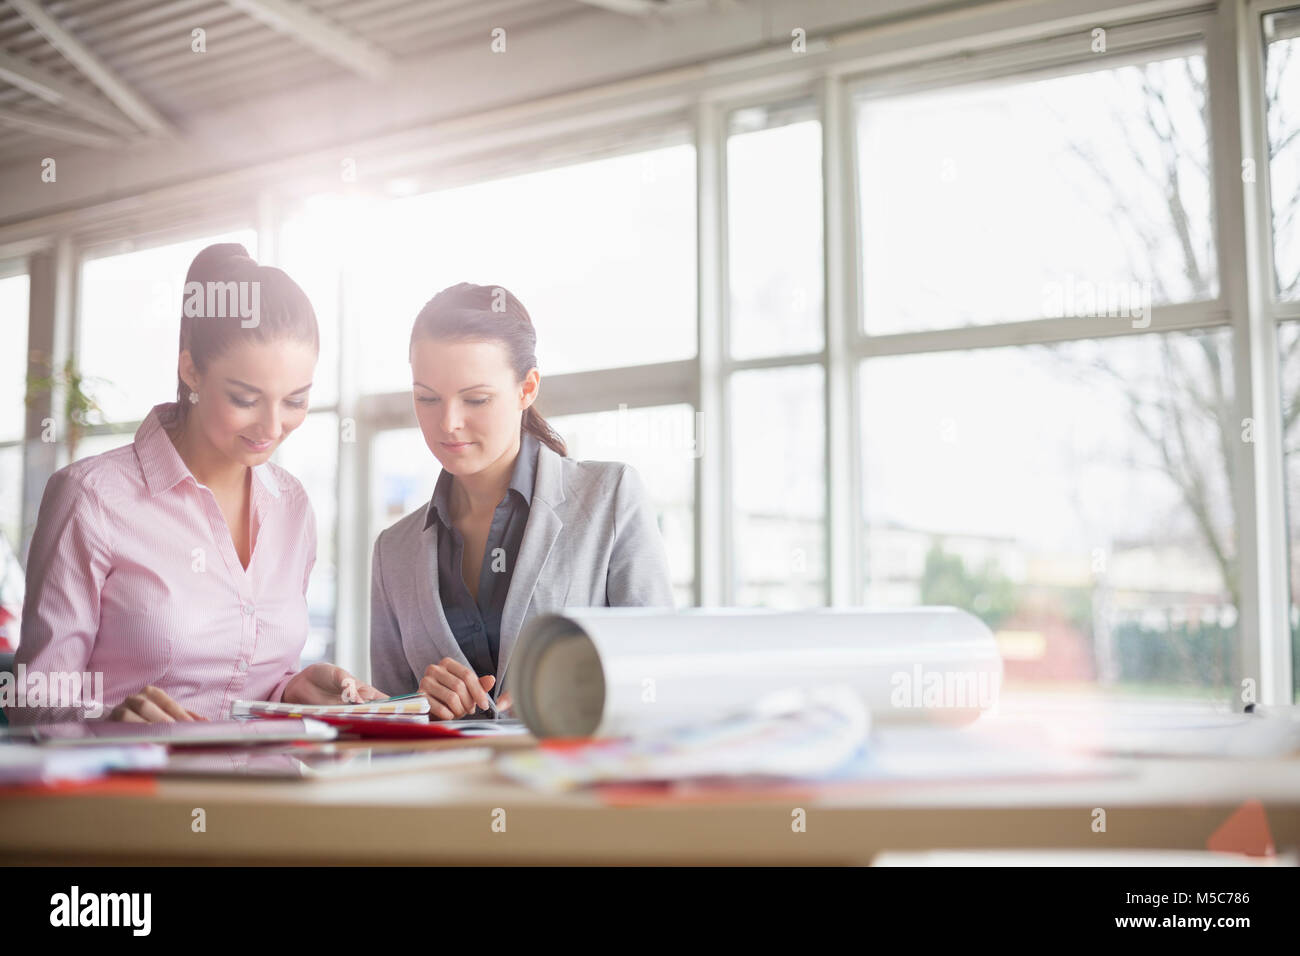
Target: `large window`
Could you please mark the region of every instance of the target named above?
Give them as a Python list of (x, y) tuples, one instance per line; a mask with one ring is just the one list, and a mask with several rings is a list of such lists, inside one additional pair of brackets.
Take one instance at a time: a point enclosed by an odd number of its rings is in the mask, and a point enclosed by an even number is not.
[(735, 603), (743, 606), (806, 607), (826, 604), (825, 533), (825, 439), (823, 409), (823, 369), (818, 365), (739, 371), (732, 376), (728, 399), (730, 403), (734, 549), (732, 588)]
[(824, 341), (823, 324), (821, 125), (807, 105), (790, 107), (741, 109), (730, 114), (727, 160), (729, 323), (731, 355), (738, 359), (821, 350)]
[(1230, 335), (1224, 330), (1203, 333), (1129, 336), (1061, 344), (874, 358), (862, 366), (865, 600), (875, 604), (933, 604), (962, 606), (983, 619), (998, 635), (1010, 680), (1097, 683), (1162, 693), (1226, 693), (1240, 595), (1232, 498), (1237, 469), (1229, 457), (1241, 439), (1232, 399)]
[(312, 408), (329, 407), (338, 401), (340, 346), (339, 314), (341, 295), (341, 257), (346, 254), (347, 245), (340, 241), (340, 220), (330, 216), (331, 208), (326, 204), (311, 207), (286, 219), (279, 232), (275, 265), (282, 269), (303, 289), (311, 303), (317, 318), (321, 341), (320, 353), (311, 391)]
[(805, 101), (785, 105), (736, 109), (728, 115), (726, 159), (727, 339), (731, 358), (739, 364), (727, 380), (730, 478), (726, 504), (731, 515), (731, 564), (725, 592), (736, 605), (792, 608), (824, 605), (827, 601), (825, 557), (825, 457), (824, 374), (822, 364), (773, 365), (771, 360), (824, 349), (822, 125), (813, 107)]
[[(1083, 72), (991, 80), (937, 91), (860, 99), (857, 109), (861, 245), (862, 329), (870, 335), (923, 331), (924, 354), (879, 354), (859, 366), (863, 521), (861, 539), (862, 598), (874, 604), (955, 604), (984, 619), (998, 638), (1011, 683), (1093, 686), (1163, 695), (1228, 696), (1242, 595), (1235, 509), (1243, 435), (1234, 386), (1232, 336), (1227, 328), (1149, 334), (1155, 307), (1212, 301), (1218, 297), (1205, 61), (1197, 51), (1179, 51)], [(1056, 342), (1048, 324), (999, 336), (1001, 322), (1074, 319), (1074, 341)], [(964, 326), (987, 326), (986, 347), (944, 350), (945, 336)]]
[(371, 547), (378, 534), (404, 516), (429, 503), (441, 469), (440, 464), (426, 444), (418, 427), (385, 430), (374, 437), (371, 453), (371, 462), (368, 542)]
[(1275, 291), (1281, 300), (1300, 300), (1300, 7), (1289, 11), (1268, 15), (1264, 19), (1266, 49), (1265, 98), (1274, 252)]
[[(545, 382), (553, 377), (693, 358), (696, 353), (695, 147), (679, 145), (596, 159), (382, 203), (336, 202), (353, 231), (364, 225), (365, 242), (349, 242), (341, 262), (344, 308), (358, 335), (352, 361), (373, 438), (369, 449), (367, 541), (404, 515), (427, 505), (441, 469), (415, 425), (410, 406), (409, 335), (416, 313), (440, 289), (461, 282), (503, 286), (521, 298), (538, 332), (537, 361)], [(631, 462), (646, 483), (667, 548), (677, 604), (690, 604), (694, 586), (695, 417), (684, 387), (680, 404), (627, 408), (618, 380), (598, 375), (576, 397), (566, 382), (566, 409), (587, 406), (591, 411), (547, 416), (567, 443), (570, 458)], [(330, 226), (305, 231), (326, 243)]]
[(392, 201), (361, 213), (367, 232), (354, 253), (352, 299), (363, 334), (360, 341), (362, 391), (387, 392), (409, 388), (408, 343), (412, 324), (421, 307), (441, 289), (462, 282), (506, 287), (526, 305), (536, 329), (538, 366), (545, 375), (691, 358), (696, 352), (694, 148), (685, 145), (597, 160)]
[(1150, 305), (1214, 298), (1218, 289), (1211, 224), (1205, 66), (1201, 55), (1187, 55), (1032, 82), (1013, 81), (861, 102), (858, 111), (865, 331), (873, 335), (1041, 318), (1091, 316), (1105, 322), (1145, 323)]
[[(6, 344), (0, 352), (0, 531), (15, 554), (21, 550), (23, 436), (25, 427), (28, 354), (27, 346), (29, 281), (26, 274), (0, 279), (0, 340)], [(5, 548), (0, 545), (0, 564), (4, 561)]]
[[(846, 38), (827, 76), (815, 57), (701, 77), (694, 143), (680, 119), (639, 152), (587, 151), (590, 118), (548, 121), (529, 171), (471, 134), (452, 165), (380, 173), (334, 194), (304, 198), (291, 183), (245, 217), (262, 223), (268, 254), (306, 289), (321, 322), (322, 348), (309, 419), (276, 457), (306, 485), (317, 512), (320, 548), (309, 592), (313, 632), (304, 656), (365, 668), (365, 586), (374, 534), (428, 501), (439, 472), (411, 414), (408, 339), (413, 318), (433, 294), (460, 281), (507, 287), (527, 305), (537, 330), (544, 410), (577, 459), (630, 461), (645, 479), (667, 547), (677, 601), (769, 606), (954, 604), (982, 618), (996, 634), (1012, 684), (1227, 699), (1248, 641), (1276, 663), (1282, 637), (1247, 625), (1278, 618), (1263, 606), (1284, 551), (1290, 555), (1292, 648), (1300, 656), (1300, 6), (1250, 3), (1259, 49), (1238, 48), (1213, 15), (1194, 12), (1063, 34), (1052, 25), (1007, 47), (972, 32), (959, 55), (890, 66)], [(77, 444), (76, 458), (124, 444), (149, 407), (174, 395), (179, 290), (192, 255), (211, 241), (255, 242), (249, 230), (153, 248), (95, 246), (74, 280), (78, 369), (105, 422)], [(17, 538), (23, 472), (20, 353), (10, 350), (0, 417), (0, 530)], [(1256, 386), (1276, 346), (1282, 427), (1252, 434)], [(25, 279), (0, 280), (0, 335), (26, 333)], [(1249, 124), (1211, 96), (1211, 67), (1238, 75)], [(664, 115), (656, 92), (626, 131), (639, 138)], [(408, 197), (411, 181), (444, 187)], [(717, 443), (697, 448), (700, 422)], [(1260, 137), (1239, 145), (1237, 124)], [(702, 332), (709, 362), (695, 362)]]
[(277, 449), (274, 459), (302, 483), (315, 514), (317, 535), (317, 558), (310, 577), (307, 596), (310, 625), (309, 637), (301, 656), (304, 664), (331, 658), (334, 651), (336, 594), (337, 582), (337, 544), (336, 539), (338, 496), (337, 471), (338, 467), (339, 419), (334, 412), (313, 412)]
[[(1282, 317), (1295, 317), (1295, 302), (1300, 301), (1300, 8), (1266, 15), (1263, 19), (1265, 60), (1264, 99), (1267, 138), (1274, 294)], [(1293, 697), (1300, 702), (1300, 605), (1300, 425), (1300, 323), (1285, 320), (1277, 329), (1282, 407), (1281, 427), (1285, 460), (1285, 488), (1289, 523), (1290, 621), (1292, 641)]]
[(553, 417), (549, 423), (565, 440), (569, 457), (581, 460), (623, 461), (636, 468), (650, 496), (668, 556), (676, 606), (691, 606), (694, 580), (693, 540), (695, 464), (698, 458), (694, 411), (687, 405), (626, 409)]
[(1289, 612), (1292, 643), (1293, 675), (1293, 688), (1296, 699), (1300, 702), (1300, 647), (1300, 424), (1300, 322), (1287, 322), (1278, 327), (1278, 343), (1281, 366), (1280, 372), (1282, 409), (1281, 419), (1285, 460), (1285, 489), (1289, 529), (1289, 547), (1290, 605)]

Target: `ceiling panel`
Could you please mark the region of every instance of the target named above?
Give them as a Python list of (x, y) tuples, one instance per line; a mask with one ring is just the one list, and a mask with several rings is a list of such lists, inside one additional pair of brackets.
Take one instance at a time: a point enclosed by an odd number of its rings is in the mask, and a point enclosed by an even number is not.
[[(282, 91), (337, 78), (362, 84), (372, 82), (290, 32), (283, 32), (245, 12), (241, 4), (216, 0), (44, 0), (42, 8), (138, 96), (182, 132), (202, 120), (203, 114), (258, 95), (260, 90)], [(595, 10), (581, 0), (296, 0), (304, 11), (399, 62), (467, 42), (480, 33), (485, 44), (494, 26), (523, 27)], [(116, 114), (117, 110), (89, 77), (28, 23), (15, 8), (0, 0), (0, 50), (87, 94)], [(69, 142), (0, 122), (0, 159), (47, 154)], [(64, 105), (51, 103), (0, 80), (0, 108), (65, 118), (74, 125), (87, 123), (86, 116)], [(190, 50), (191, 31), (198, 26), (206, 31), (207, 52), (198, 55)]]

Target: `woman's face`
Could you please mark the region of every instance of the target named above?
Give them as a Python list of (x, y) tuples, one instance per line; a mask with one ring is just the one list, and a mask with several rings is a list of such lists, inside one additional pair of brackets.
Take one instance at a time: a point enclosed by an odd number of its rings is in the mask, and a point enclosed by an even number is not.
[(288, 340), (241, 342), (212, 360), (202, 374), (195, 368), (187, 351), (181, 355), (181, 376), (198, 395), (198, 403), (188, 406), (189, 426), (197, 425), (203, 436), (220, 454), (249, 467), (265, 462), (287, 436), (303, 422), (308, 410), (308, 399), (318, 353), (310, 344)]
[(411, 350), (414, 408), (425, 442), (443, 467), (454, 475), (471, 475), (485, 469), (512, 451), (517, 444), (523, 410), (535, 401), (540, 380), (537, 369), (531, 369), (522, 383), (516, 382), (503, 345), (492, 341), (457, 342), (425, 338), (417, 339)]

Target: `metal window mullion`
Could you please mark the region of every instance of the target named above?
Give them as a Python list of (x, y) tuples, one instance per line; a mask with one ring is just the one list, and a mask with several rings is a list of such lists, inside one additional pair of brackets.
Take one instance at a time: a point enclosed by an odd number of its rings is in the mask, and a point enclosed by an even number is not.
[(1006, 43), (933, 61), (852, 73), (840, 72), (850, 81), (852, 93), (873, 98), (903, 96), (929, 91), (1004, 81), (1034, 81), (1096, 71), (1099, 55), (1090, 51), (1091, 29), (1098, 26), (1106, 28), (1105, 62), (1112, 69), (1153, 57), (1178, 55), (1199, 48), (1213, 22), (1209, 14), (1189, 13), (1170, 19), (1145, 20), (1125, 25), (1114, 25), (1099, 21), (1026, 44)]
[[(355, 675), (369, 675), (369, 526), (371, 492), (369, 471), (370, 433), (358, 415), (359, 349), (340, 347), (339, 352), (338, 383), (337, 489), (336, 558), (335, 661)], [(336, 295), (340, 343), (360, 342), (361, 333), (352, 300), (351, 264), (354, 258), (340, 255)]]
[[(694, 402), (696, 363), (693, 359), (629, 366), (605, 368), (546, 376), (544, 380), (539, 405), (546, 417), (615, 410), (624, 405), (630, 408), (649, 407)], [(409, 409), (410, 397), (405, 393), (405, 404)]]
[[(32, 255), (29, 261), (28, 346), (28, 376), (54, 376), (75, 353), (75, 321), (78, 275), (74, 245), (68, 235), (56, 237), (51, 247)], [(63, 387), (57, 383), (29, 405), (26, 412), (22, 480), (22, 510), (18, 556), (25, 568), (27, 551), (34, 531), (41, 501), (47, 481), (69, 459), (62, 432), (65, 425), (57, 411), (64, 406)], [(55, 422), (57, 442), (43, 442), (44, 422), (48, 418)], [(48, 366), (30, 362), (32, 352), (49, 356)]]
[[(1223, 169), (1221, 206), (1230, 199), (1228, 224), (1234, 232), (1219, 237), (1221, 281), (1234, 318), (1238, 354), (1234, 355), (1242, 415), (1253, 419), (1253, 442), (1241, 450), (1245, 467), (1238, 485), (1248, 510), (1239, 514), (1243, 601), (1250, 604), (1250, 619), (1243, 616), (1240, 633), (1258, 637), (1238, 642), (1242, 645), (1243, 676), (1258, 679), (1257, 698), (1263, 704), (1290, 704), (1293, 696), (1288, 571), (1288, 554), (1280, 375), (1276, 324), (1271, 306), (1274, 292), (1267, 132), (1264, 95), (1264, 52), (1260, 8), (1235, 3), (1220, 11), (1220, 24), (1209, 50), (1218, 57), (1219, 75), (1210, 72), (1212, 126), (1218, 105), (1222, 104)], [(1244, 158), (1255, 160), (1254, 182), (1244, 182), (1240, 172)]]
[(1266, 704), (1292, 703), (1293, 667), (1290, 622), (1291, 597), (1288, 578), (1289, 555), (1285, 481), (1285, 437), (1282, 426), (1282, 394), (1274, 303), (1274, 281), (1267, 134), (1264, 97), (1264, 57), (1261, 14), (1243, 5), (1236, 9), (1234, 76), (1239, 84), (1237, 100), (1245, 121), (1238, 124), (1246, 154), (1256, 160), (1255, 183), (1243, 184), (1238, 175), (1234, 197), (1243, 203), (1242, 273), (1246, 287), (1246, 311), (1239, 325), (1250, 344), (1246, 363), (1255, 423), (1253, 451), (1255, 515), (1259, 618), (1258, 631), (1259, 700)]
[(795, 365), (823, 364), (826, 356), (825, 348), (812, 352), (788, 353), (777, 353), (745, 358), (724, 358), (719, 365), (723, 375), (728, 376), (735, 372), (768, 369), (784, 368)]
[(697, 463), (695, 481), (695, 593), (698, 606), (723, 606), (732, 602), (732, 526), (729, 487), (731, 452), (728, 439), (728, 415), (723, 360), (727, 353), (726, 307), (725, 137), (718, 108), (707, 102), (698, 102), (694, 113), (697, 207), (697, 301), (698, 316), (696, 365), (698, 378), (697, 413)]
[(853, 462), (858, 446), (853, 395), (854, 369), (850, 346), (857, 322), (856, 267), (856, 211), (850, 103), (842, 81), (832, 76), (824, 77), (820, 89), (822, 130), (825, 371), (826, 506), (823, 520), (826, 537), (827, 597), (830, 606), (854, 605), (859, 588), (858, 544), (861, 531), (859, 510), (855, 495), (857, 470)]
[(867, 357), (968, 349), (1045, 344), (1211, 328), (1230, 324), (1231, 314), (1219, 301), (1157, 306), (1152, 309), (1149, 324), (1141, 328), (1132, 327), (1131, 320), (1103, 317), (1079, 317), (1036, 319), (911, 332), (868, 335), (854, 329), (853, 349), (859, 357)]

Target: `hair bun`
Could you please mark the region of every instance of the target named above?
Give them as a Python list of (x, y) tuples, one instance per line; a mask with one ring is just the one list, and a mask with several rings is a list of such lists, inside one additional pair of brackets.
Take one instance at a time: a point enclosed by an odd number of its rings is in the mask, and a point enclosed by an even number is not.
[(217, 243), (204, 248), (194, 257), (187, 274), (187, 281), (203, 281), (214, 274), (221, 274), (225, 267), (239, 263), (243, 260), (252, 265), (257, 265), (244, 246), (238, 243)]

